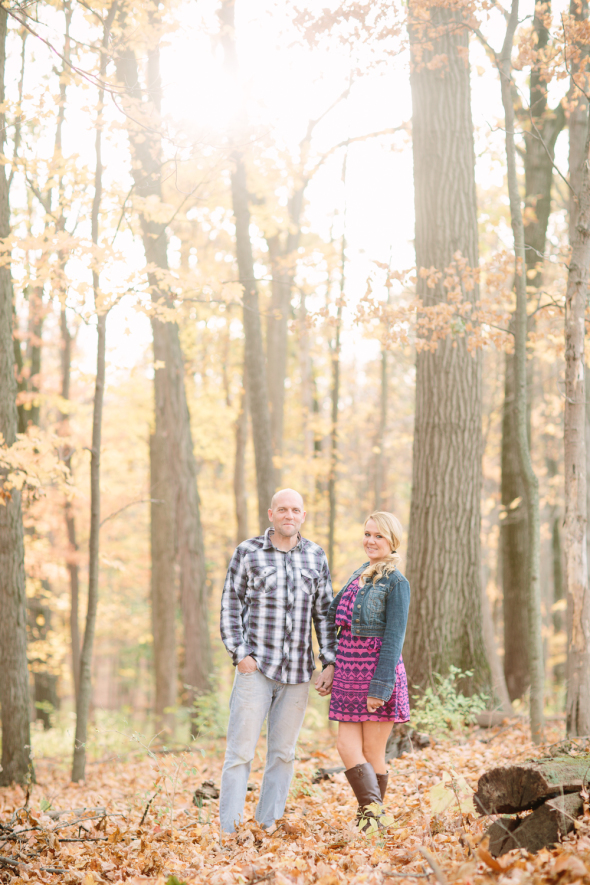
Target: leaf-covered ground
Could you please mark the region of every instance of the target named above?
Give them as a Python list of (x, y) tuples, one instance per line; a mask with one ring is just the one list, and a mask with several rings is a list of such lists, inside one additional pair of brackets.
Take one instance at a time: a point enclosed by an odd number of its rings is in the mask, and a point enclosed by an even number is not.
[[(576, 834), (551, 851), (545, 849), (533, 857), (518, 849), (495, 862), (480, 841), (488, 822), (459, 811), (469, 787), (475, 789), (479, 776), (490, 767), (539, 755), (539, 749), (531, 746), (524, 726), (512, 725), (475, 733), (461, 741), (437, 743), (422, 751), (392, 761), (386, 806), (396, 822), (385, 832), (366, 837), (354, 829), (355, 802), (342, 773), (315, 785), (311, 782), (318, 767), (338, 766), (334, 734), (323, 730), (299, 746), (299, 758), (285, 817), (273, 832), (264, 832), (252, 821), (263, 769), (263, 745), (253, 766), (246, 808), (247, 821), (237, 835), (219, 840), (218, 801), (204, 802), (202, 809), (193, 805), (193, 790), (207, 780), (218, 786), (223, 756), (223, 740), (194, 752), (145, 754), (125, 761), (117, 758), (87, 766), (87, 783), (72, 785), (64, 766), (49, 760), (37, 760), (37, 783), (31, 790), (28, 809), (23, 808), (26, 793), (19, 787), (0, 790), (0, 879), (14, 883), (42, 881), (87, 885), (102, 883), (163, 881), (228, 885), (266, 881), (280, 885), (337, 885), (341, 883), (380, 883), (394, 879), (405, 885), (429, 876), (429, 882), (512, 885), (529, 882), (571, 885), (590, 881), (590, 814), (581, 820)], [(446, 810), (442, 780), (451, 781), (460, 787), (448, 793)], [(435, 876), (425, 858), (431, 857), (438, 868)]]

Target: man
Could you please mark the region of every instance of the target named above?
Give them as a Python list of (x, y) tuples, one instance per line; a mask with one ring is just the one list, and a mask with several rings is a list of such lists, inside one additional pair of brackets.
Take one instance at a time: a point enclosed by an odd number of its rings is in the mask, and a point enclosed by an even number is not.
[(326, 614), (333, 597), (329, 570), (324, 551), (316, 544), (301, 537), (300, 530), (306, 515), (301, 494), (285, 488), (274, 495), (268, 515), (271, 526), (264, 535), (244, 542), (238, 546), (230, 563), (222, 596), (221, 611), (221, 637), (237, 669), (231, 697), (226, 752), (221, 781), (220, 820), (222, 832), (234, 832), (236, 822), (242, 821), (250, 767), (264, 720), (268, 716), (266, 765), (255, 817), (262, 827), (269, 828), (283, 815), (294, 767), (295, 747), (307, 704), (309, 685), (315, 665), (312, 643), (312, 619), (315, 627), (323, 669), (314, 686), (322, 696), (329, 694), (333, 680), (336, 645), (334, 627), (327, 622)]

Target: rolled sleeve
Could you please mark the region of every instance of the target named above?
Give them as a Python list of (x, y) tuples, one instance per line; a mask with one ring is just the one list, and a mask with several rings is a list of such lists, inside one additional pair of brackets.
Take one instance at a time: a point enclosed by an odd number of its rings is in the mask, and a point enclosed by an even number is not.
[(319, 656), (324, 668), (329, 665), (335, 663), (337, 646), (335, 625), (332, 620), (328, 618), (328, 612), (333, 599), (333, 593), (330, 573), (327, 561), (324, 556), (324, 559), (314, 603), (312, 615), (319, 647)]

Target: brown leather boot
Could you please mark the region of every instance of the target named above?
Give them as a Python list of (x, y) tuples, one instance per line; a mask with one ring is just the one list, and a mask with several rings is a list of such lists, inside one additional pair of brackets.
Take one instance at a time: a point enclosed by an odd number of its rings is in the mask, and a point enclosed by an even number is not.
[(383, 801), (386, 793), (388, 782), (388, 772), (383, 774), (376, 774), (377, 781), (379, 786), (382, 801)]
[(370, 763), (362, 763), (344, 772), (351, 786), (359, 804), (359, 809), (357, 815), (357, 820), (364, 820), (360, 827), (363, 831), (369, 828), (372, 818), (379, 822), (380, 812), (368, 807), (374, 805), (382, 810), (380, 788), (375, 771)]

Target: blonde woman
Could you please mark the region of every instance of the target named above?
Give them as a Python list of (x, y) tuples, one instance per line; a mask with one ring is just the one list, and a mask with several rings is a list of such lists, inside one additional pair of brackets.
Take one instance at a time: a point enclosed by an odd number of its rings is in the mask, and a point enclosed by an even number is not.
[(363, 829), (368, 827), (373, 811), (368, 806), (381, 805), (386, 791), (388, 777), (385, 760), (385, 747), (394, 722), (407, 722), (410, 716), (406, 674), (401, 654), (406, 628), (410, 596), (409, 582), (397, 569), (402, 532), (400, 521), (391, 513), (380, 511), (371, 514), (365, 521), (363, 543), (368, 562), (355, 571), (333, 601), (327, 616), (337, 625), (339, 638), (329, 717), (339, 723), (337, 748), (346, 769), (345, 773), (359, 804), (359, 819), (364, 819)]

